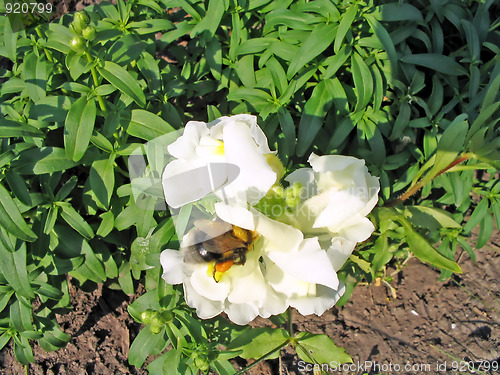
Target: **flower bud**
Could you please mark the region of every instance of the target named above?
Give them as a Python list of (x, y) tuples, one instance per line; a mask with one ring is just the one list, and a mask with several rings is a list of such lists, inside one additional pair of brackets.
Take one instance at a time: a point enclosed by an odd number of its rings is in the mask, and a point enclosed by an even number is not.
[(90, 24), (90, 18), (86, 12), (84, 11), (75, 12), (73, 24), (74, 22), (75, 26), (77, 26), (82, 30)]
[(72, 33), (77, 35), (81, 35), (82, 29), (78, 24), (73, 21), (70, 25), (69, 28)]
[(210, 368), (210, 362), (208, 357), (206, 353), (202, 352), (196, 352), (192, 354), (194, 358), (194, 363), (197, 368), (203, 372), (207, 372)]
[(170, 311), (168, 310), (164, 310), (160, 315), (163, 322), (167, 324), (172, 322), (174, 318), (174, 314)]
[(140, 317), (141, 317), (142, 322), (145, 324), (150, 324), (152, 318), (157, 315), (157, 312), (153, 310), (149, 309), (142, 312)]
[(153, 334), (156, 334), (160, 333), (165, 323), (163, 321), (158, 315), (156, 315), (152, 317), (150, 323), (150, 329)]
[(90, 41), (94, 39), (95, 37), (95, 27), (91, 26), (88, 26), (82, 30), (82, 36), (86, 39)]
[(72, 50), (76, 52), (82, 52), (84, 51), (86, 47), (86, 43), (84, 39), (80, 36), (74, 36), (70, 41), (69, 45)]

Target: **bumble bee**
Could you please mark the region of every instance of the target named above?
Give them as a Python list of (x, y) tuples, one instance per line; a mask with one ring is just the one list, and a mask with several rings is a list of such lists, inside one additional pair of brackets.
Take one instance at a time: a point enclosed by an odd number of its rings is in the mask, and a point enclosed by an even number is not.
[(182, 247), (184, 254), (184, 261), (188, 263), (205, 263), (212, 264), (212, 276), (216, 282), (220, 282), (220, 275), (230, 269), (232, 265), (244, 265), (246, 261), (246, 254), (251, 248), (257, 236), (254, 232), (219, 220), (215, 221), (205, 220), (197, 220), (194, 224), (196, 228), (189, 233), (186, 239), (187, 244)]

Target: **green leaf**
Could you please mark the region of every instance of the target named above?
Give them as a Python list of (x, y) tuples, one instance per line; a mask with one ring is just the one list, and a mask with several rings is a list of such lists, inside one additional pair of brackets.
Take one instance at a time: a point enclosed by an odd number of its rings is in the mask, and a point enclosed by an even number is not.
[(64, 141), (67, 158), (77, 162), (82, 158), (87, 150), (94, 128), (96, 116), (96, 104), (94, 99), (87, 100), (87, 99), (84, 95), (74, 103), (72, 105), (68, 112), (65, 123)]
[(53, 300), (57, 300), (62, 299), (63, 295), (62, 291), (55, 287), (45, 282), (35, 280), (30, 284), (35, 287), (35, 292), (38, 294)]
[(141, 57), (137, 62), (138, 67), (146, 79), (148, 83), (148, 89), (151, 91), (159, 90), (161, 87), (161, 81), (160, 70), (157, 62), (151, 54), (144, 52)]
[[(275, 329), (267, 327), (260, 327), (251, 329), (240, 335), (227, 346), (227, 350), (242, 350), (239, 356), (246, 359), (253, 358), (258, 358), (271, 351), (274, 349), (280, 348), (285, 345), (290, 338), (287, 332), (282, 329)], [(271, 354), (268, 358), (277, 358), (279, 355), (279, 349)]]
[(391, 71), (393, 77), (397, 76), (398, 62), (396, 50), (393, 42), (387, 30), (383, 27), (381, 23), (376, 20), (373, 16), (369, 14), (365, 14), (364, 17), (368, 22), (383, 46), (388, 55), (391, 65), (392, 73)]
[(406, 206), (404, 214), (407, 219), (414, 225), (422, 228), (426, 228), (432, 230), (437, 230), (441, 228), (461, 228), (460, 224), (456, 222), (448, 212), (444, 210), (430, 207), (422, 206)]
[(167, 345), (168, 341), (164, 330), (157, 334), (153, 334), (149, 328), (150, 327), (144, 327), (135, 338), (130, 347), (129, 352), (128, 361), (130, 364), (139, 368), (142, 366), (147, 357), (151, 354), (156, 354), (160, 353), (163, 348)]
[(25, 175), (38, 175), (48, 173), (52, 173), (60, 171), (64, 171), (79, 164), (67, 158), (65, 149), (56, 147), (42, 147), (40, 148), (35, 148), (23, 151), (18, 158), (12, 165), (17, 173)]
[(86, 240), (83, 240), (82, 247), (82, 253), (85, 257), (84, 262), (76, 269), (70, 272), (70, 275), (79, 279), (81, 283), (85, 282), (86, 280), (90, 280), (99, 283), (103, 283), (106, 279), (106, 275), (105, 268), (102, 261), (98, 258)]
[(21, 137), (43, 137), (44, 133), (38, 129), (29, 125), (20, 123), (2, 118), (0, 118), (0, 138)]
[(431, 169), (424, 178), (424, 181), (428, 181), (433, 178), (457, 158), (458, 154), (463, 148), (468, 129), (467, 115), (463, 114), (458, 116), (451, 122), (443, 133), (438, 143), (436, 151), (436, 157), (433, 165)]
[(422, 14), (419, 9), (414, 6), (410, 4), (398, 2), (392, 2), (394, 3), (383, 4), (377, 7), (373, 15), (378, 19), (382, 21), (414, 21), (418, 23), (423, 22), (423, 18)]
[(369, 103), (373, 93), (373, 78), (370, 69), (366, 63), (358, 53), (354, 52), (351, 57), (352, 74), (356, 91), (357, 99), (356, 105), (354, 111), (357, 112), (365, 108)]
[(248, 103), (258, 111), (267, 105), (273, 102), (272, 97), (266, 92), (260, 89), (240, 87), (230, 91), (227, 97), (228, 100), (242, 100)]
[(111, 210), (103, 213), (99, 216), (102, 220), (100, 225), (97, 231), (97, 235), (102, 237), (106, 237), (112, 230), (114, 226), (114, 215)]
[(353, 4), (349, 6), (346, 12), (342, 17), (339, 25), (337, 34), (335, 38), (334, 49), (335, 54), (339, 51), (342, 44), (347, 33), (351, 28), (351, 26), (358, 12), (358, 8), (357, 4)]
[(27, 298), (34, 298), (35, 296), (28, 277), (27, 268), (27, 263), (26, 246), (24, 242), (16, 251), (13, 247), (7, 234), (0, 227), (0, 233), (2, 237), (0, 240), (0, 270), (3, 276), (11, 287), (16, 291), (16, 293)]
[(132, 34), (128, 34), (118, 39), (109, 49), (107, 53), (108, 53), (108, 60), (112, 61), (117, 64), (121, 66), (125, 66), (132, 61), (137, 60), (146, 48), (147, 44), (140, 39), (137, 35)]
[(5, 172), (5, 178), (12, 192), (17, 199), (23, 204), (27, 206), (32, 207), (33, 206), (31, 198), (30, 193), (27, 186), (26, 181), (22, 176), (16, 173), (11, 169), (10, 169)]
[(488, 213), (482, 219), (480, 223), (479, 232), (475, 247), (477, 249), (484, 247), (487, 243), (493, 231), (493, 220), (492, 216)]
[(346, 61), (352, 52), (352, 48), (348, 45), (344, 45), (335, 55), (331, 56), (324, 60), (324, 65), (327, 67), (322, 77), (323, 79), (327, 79), (335, 75), (340, 68)]
[(50, 122), (61, 122), (65, 121), (68, 111), (72, 104), (76, 100), (72, 97), (59, 95), (51, 95), (39, 100), (36, 104), (30, 107), (29, 113), (29, 117), (33, 119)]
[(145, 110), (140, 109), (132, 110), (132, 114), (130, 122), (126, 130), (128, 134), (144, 139), (148, 141), (175, 130), (174, 128), (159, 116)]
[(28, 365), (33, 362), (35, 362), (35, 358), (34, 358), (32, 349), (29, 343), (28, 339), (20, 335), (18, 341), (14, 340), (14, 353), (17, 360), (23, 365)]
[(115, 184), (114, 163), (115, 157), (110, 155), (110, 158), (98, 160), (94, 161), (92, 164), (89, 177), (90, 181), (90, 186), (98, 201), (105, 209), (108, 209), (110, 200), (114, 189)]
[(146, 107), (146, 101), (144, 93), (138, 83), (127, 70), (115, 63), (110, 61), (105, 61), (103, 67), (98, 67), (97, 69), (102, 76), (116, 88), (133, 99), (140, 107)]
[(90, 139), (90, 140), (95, 146), (108, 153), (112, 153), (113, 151), (113, 146), (109, 140), (103, 135), (100, 133), (96, 131), (95, 130), (93, 134)]
[(289, 80), (302, 68), (309, 62), (325, 50), (333, 41), (337, 32), (337, 28), (331, 24), (324, 24), (315, 27), (306, 40), (301, 45), (301, 46), (297, 52), (294, 59), (292, 59), (287, 72), (287, 77)]
[[(5, 47), (5, 56), (11, 60), (12, 62), (16, 63), (17, 59), (17, 49), (19, 34), (22, 28), (18, 26), (24, 25), (24, 23), (21, 14), (10, 13), (3, 17), (5, 17), (3, 33), (3, 43)], [(3, 7), (5, 10), (5, 5)]]
[(411, 113), (411, 109), (409, 103), (406, 101), (402, 101), (400, 104), (399, 112), (393, 126), (391, 135), (389, 139), (394, 141), (395, 140), (402, 136), (404, 130), (408, 127), (410, 119)]
[(72, 205), (66, 202), (57, 202), (57, 205), (62, 208), (61, 217), (74, 229), (87, 239), (91, 239), (95, 236), (93, 231), (89, 224), (85, 221), (75, 209)]
[(37, 236), (27, 224), (21, 214), (16, 204), (8, 192), (2, 184), (0, 184), (0, 225), (4, 227), (11, 234), (25, 241), (29, 241), (31, 242), (36, 240)]
[(34, 52), (26, 53), (23, 64), (24, 68), (23, 71), (24, 79), (28, 93), (32, 100), (36, 103), (41, 99), (46, 97), (47, 79), (47, 62), (43, 54), (37, 56)]
[(470, 233), (483, 219), (486, 215), (490, 215), (488, 213), (488, 199), (484, 198), (483, 198), (475, 208), (471, 215), (467, 221), (463, 228), (463, 232), (466, 233)]
[(449, 270), (456, 273), (463, 273), (459, 265), (450, 259), (446, 258), (436, 251), (422, 235), (415, 231), (410, 223), (402, 217), (397, 218), (405, 229), (406, 240), (409, 246), (410, 250), (417, 258), (423, 262), (425, 262), (437, 267)]
[(423, 53), (419, 54), (413, 54), (404, 56), (401, 60), (406, 63), (411, 64), (420, 65), (444, 74), (453, 76), (466, 75), (467, 71), (451, 57), (439, 54), (433, 53)]
[(323, 334), (319, 335), (306, 332), (300, 332), (295, 338), (296, 341), (295, 346), (297, 354), (301, 359), (307, 362), (320, 364), (325, 363), (333, 364), (352, 363), (352, 359), (349, 355), (345, 353), (345, 349), (337, 346), (335, 344), (331, 338)]
[(374, 271), (378, 271), (382, 269), (393, 257), (393, 253), (389, 251), (389, 246), (388, 239), (387, 235), (384, 234), (377, 238), (375, 242), (372, 250), (375, 255), (372, 261), (372, 267)]
[(209, 39), (213, 37), (220, 24), (222, 17), (224, 13), (228, 8), (229, 2), (225, 0), (224, 1), (218, 0), (210, 0), (208, 3), (208, 8), (206, 13), (202, 20), (194, 27), (191, 33), (192, 37), (194, 37), (204, 32), (204, 31), (208, 31), (209, 35)]
[(222, 64), (222, 50), (220, 42), (216, 38), (212, 38), (207, 44), (206, 49), (206, 54), (205, 56), (210, 69), (213, 76), (216, 80), (221, 80)]
[(123, 262), (120, 267), (119, 269), (118, 280), (120, 286), (124, 293), (128, 294), (129, 295), (134, 295), (135, 291), (135, 290), (131, 273), (130, 265), (131, 264), (127, 262)]
[(38, 342), (42, 348), (46, 351), (54, 351), (60, 348), (64, 347), (71, 338), (71, 335), (62, 332), (56, 322), (51, 322), (52, 324), (48, 324), (43, 327), (44, 335)]
[(296, 138), (295, 125), (292, 117), (288, 111), (283, 107), (281, 107), (278, 112), (278, 116), (281, 130), (284, 136), (284, 146), (282, 151), (280, 148), (280, 153), (284, 154), (287, 157), (291, 157), (294, 152), (296, 142)]
[(296, 151), (299, 156), (303, 156), (309, 147), (310, 147), (323, 124), (325, 116), (333, 102), (334, 98), (338, 97), (338, 94), (336, 90), (338, 80), (334, 78), (332, 79), (320, 81), (313, 90), (311, 96), (304, 106), (304, 110), (299, 124), (298, 139)]

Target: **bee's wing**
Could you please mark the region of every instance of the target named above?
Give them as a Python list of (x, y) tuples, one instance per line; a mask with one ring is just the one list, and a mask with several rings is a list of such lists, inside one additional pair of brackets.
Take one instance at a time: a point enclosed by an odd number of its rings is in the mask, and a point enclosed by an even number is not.
[(224, 254), (228, 252), (228, 251), (232, 251), (239, 248), (246, 247), (244, 242), (240, 239), (236, 238), (230, 233), (227, 233), (220, 236), (205, 240), (203, 243), (204, 248), (209, 252), (213, 253)]
[(203, 219), (194, 221), (194, 226), (208, 235), (206, 237), (213, 238), (219, 236), (223, 234), (232, 230), (232, 225), (228, 223), (220, 221), (214, 221)]

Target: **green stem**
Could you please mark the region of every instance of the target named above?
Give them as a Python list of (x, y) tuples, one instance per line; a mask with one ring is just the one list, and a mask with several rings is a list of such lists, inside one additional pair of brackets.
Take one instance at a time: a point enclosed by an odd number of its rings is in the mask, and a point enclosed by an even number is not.
[[(99, 82), (97, 72), (94, 65), (92, 64), (91, 68), (91, 73), (92, 75), (95, 88), (99, 86)], [(102, 111), (106, 111), (106, 107), (105, 103), (103, 99), (100, 95), (96, 94), (97, 98), (100, 108)], [(88, 62), (91, 63), (94, 61), (92, 57), (88, 51), (85, 51), (85, 55), (87, 59)]]
[(293, 316), (292, 309), (289, 307), (287, 310), (287, 330), (289, 334), (289, 339), (279, 345), (268, 352), (252, 363), (236, 373), (235, 375), (243, 374), (248, 371), (255, 366), (266, 359), (271, 355), (277, 351), (280, 350), (289, 344), (290, 340), (293, 336), (293, 322), (292, 318)]
[(293, 329), (293, 313), (291, 308), (289, 307), (287, 310), (287, 330), (290, 337), (292, 337), (294, 336)]
[(266, 359), (271, 355), (277, 351), (280, 350), (289, 344), (289, 340), (287, 340), (271, 350), (249, 365), (239, 371), (235, 373), (235, 375), (239, 375), (243, 374)]
[(447, 166), (437, 173), (436, 175), (431, 178), (425, 178), (421, 180), (413, 186), (408, 189), (407, 191), (397, 198), (388, 202), (383, 206), (388, 207), (392, 207), (397, 205), (409, 198), (416, 193), (422, 188), (429, 182), (437, 177), (442, 174), (446, 172), (453, 167), (475, 156), (470, 153), (465, 153), (456, 159)]
[[(43, 49), (48, 61), (50, 62), (54, 62), (51, 52), (51, 51), (45, 48), (43, 48)], [(40, 38), (44, 38), (44, 36), (40, 30), (39, 27), (36, 27), (35, 30), (37, 34)]]

